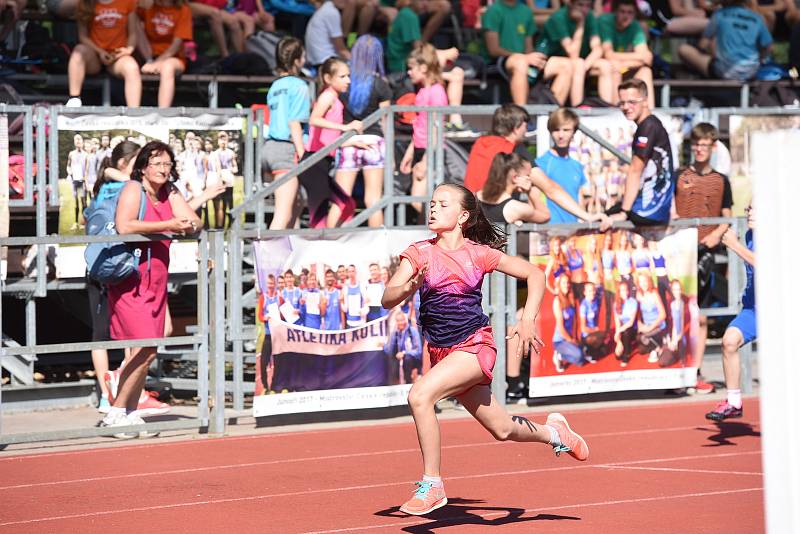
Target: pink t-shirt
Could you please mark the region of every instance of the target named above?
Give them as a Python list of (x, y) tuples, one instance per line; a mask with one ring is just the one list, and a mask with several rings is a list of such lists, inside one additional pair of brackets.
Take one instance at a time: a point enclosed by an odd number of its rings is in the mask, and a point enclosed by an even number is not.
[(474, 332), (488, 324), (488, 317), (483, 313), (481, 290), (484, 274), (492, 272), (497, 266), (502, 256), (502, 252), (485, 245), (468, 240), (457, 250), (447, 251), (435, 244), (435, 239), (413, 243), (401, 254), (401, 258), (407, 258), (416, 272), (425, 265), (428, 269), (420, 289), (420, 311), (419, 318), (423, 334), (430, 344), (437, 347), (451, 347), (469, 338)]
[[(316, 152), (337, 139), (343, 133), (339, 130), (324, 128), (319, 128), (312, 125), (309, 128), (309, 136), (306, 149), (310, 152)], [(336, 92), (331, 87), (322, 92), (331, 92), (334, 98), (333, 104), (324, 116), (326, 120), (340, 124), (343, 124), (343, 117), (344, 107)], [(330, 156), (335, 156), (335, 151), (331, 151)]]
[[(416, 95), (414, 105), (417, 106), (448, 106), (448, 100), (444, 85), (437, 83), (427, 87), (422, 87)], [(427, 114), (423, 112), (418, 112), (412, 123), (413, 131), (413, 142), (415, 148), (426, 148), (427, 144), (427, 129), (428, 123), (427, 118)]]

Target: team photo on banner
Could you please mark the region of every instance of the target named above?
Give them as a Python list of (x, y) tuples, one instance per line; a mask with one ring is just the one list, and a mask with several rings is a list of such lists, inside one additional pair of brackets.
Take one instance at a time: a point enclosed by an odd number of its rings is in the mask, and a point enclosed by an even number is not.
[(328, 238), (308, 238), (297, 236), (268, 238), (254, 242), (258, 290), (257, 316), (264, 328), (257, 361), (254, 412), (255, 417), (298, 412), (392, 406), (405, 403), (409, 387), (423, 372), (422, 338), (416, 323), (418, 300), (413, 298), (390, 311), (380, 306), (384, 288), (399, 262), (398, 256), (410, 243), (430, 237), (427, 231), (380, 229)]
[(531, 261), (545, 271), (547, 286), (538, 321), (540, 335), (546, 346), (538, 355), (532, 355), (529, 390), (532, 397), (538, 397), (622, 390), (676, 388), (692, 385), (697, 368), (692, 349), (698, 326), (696, 229), (654, 229), (620, 230), (604, 233), (577, 232), (555, 229), (531, 234)]

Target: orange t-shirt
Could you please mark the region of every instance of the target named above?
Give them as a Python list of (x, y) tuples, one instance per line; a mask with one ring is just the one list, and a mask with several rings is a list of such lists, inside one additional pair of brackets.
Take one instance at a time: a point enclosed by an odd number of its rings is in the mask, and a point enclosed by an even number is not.
[[(144, 23), (145, 33), (153, 52), (154, 59), (164, 52), (172, 43), (175, 38), (179, 38), (185, 41), (193, 40), (192, 15), (189, 7), (186, 3), (179, 7), (173, 6), (162, 6), (155, 4), (147, 10), (140, 9), (138, 13)], [(177, 57), (183, 58), (183, 48), (178, 51)]]
[(89, 25), (89, 37), (99, 48), (112, 53), (115, 49), (127, 46), (128, 36), (128, 15), (136, 10), (136, 0), (112, 0), (108, 3), (96, 2), (93, 17)]
[(514, 150), (515, 144), (503, 137), (491, 135), (479, 137), (473, 146), (470, 152), (464, 179), (464, 184), (466, 188), (475, 193), (481, 190), (487, 179), (490, 168), (495, 155), (502, 152), (508, 154)]

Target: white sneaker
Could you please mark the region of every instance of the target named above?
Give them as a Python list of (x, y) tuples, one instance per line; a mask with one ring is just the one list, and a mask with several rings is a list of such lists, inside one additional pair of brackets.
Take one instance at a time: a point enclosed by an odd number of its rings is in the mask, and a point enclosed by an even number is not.
[[(109, 412), (103, 419), (101, 423), (101, 427), (117, 427), (128, 426), (134, 423), (129, 420), (125, 413), (113, 412)], [(137, 437), (137, 433), (133, 432), (128, 433), (122, 432), (113, 435), (114, 438), (121, 439), (132, 439)]]
[(73, 97), (69, 98), (65, 105), (65, 107), (82, 107), (82, 102), (80, 98), (78, 97)]
[(658, 358), (659, 360), (658, 354), (656, 350), (652, 350), (650, 354), (648, 360), (649, 363), (654, 363), (658, 362)]
[[(146, 422), (135, 412), (132, 413), (127, 415), (127, 417), (129, 424), (136, 425), (142, 425)], [(155, 432), (144, 430), (138, 432), (138, 437), (141, 439), (153, 438), (159, 435), (159, 432)]]

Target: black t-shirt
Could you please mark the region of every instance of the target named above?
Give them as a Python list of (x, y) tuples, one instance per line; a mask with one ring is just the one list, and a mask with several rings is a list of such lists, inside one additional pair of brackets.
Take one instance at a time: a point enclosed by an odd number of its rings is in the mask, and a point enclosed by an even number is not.
[(673, 162), (671, 146), (668, 134), (659, 119), (653, 115), (649, 115), (638, 126), (634, 135), (633, 144), (633, 154), (644, 160), (645, 164), (640, 179), (639, 191), (631, 211), (641, 217), (654, 221), (668, 222), (674, 189), (673, 184)]
[[(386, 80), (378, 75), (374, 75), (373, 81), (367, 105), (361, 113), (357, 114), (352, 111), (349, 106), (349, 91), (342, 94), (340, 98), (344, 106), (343, 121), (346, 124), (354, 120), (362, 120), (374, 112), (379, 108), (379, 104), (384, 101), (390, 101), (392, 96), (392, 92)], [(365, 129), (364, 134), (383, 136), (380, 120), (374, 124)]]

